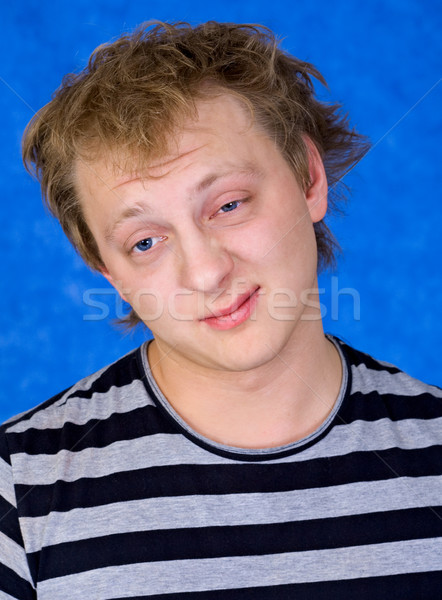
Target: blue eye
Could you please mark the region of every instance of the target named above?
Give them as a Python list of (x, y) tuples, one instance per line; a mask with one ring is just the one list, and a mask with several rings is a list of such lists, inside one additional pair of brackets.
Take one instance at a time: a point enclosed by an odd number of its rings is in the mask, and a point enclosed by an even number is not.
[(239, 206), (240, 202), (238, 201), (233, 201), (228, 203), (227, 203), (223, 206), (222, 206), (220, 210), (223, 212), (229, 212), (234, 210)]
[(139, 253), (143, 253), (149, 250), (160, 241), (161, 241), (166, 238), (162, 237), (150, 237), (142, 240), (137, 243), (133, 248), (135, 252)]
[(152, 238), (149, 238), (142, 240), (135, 245), (135, 247), (138, 251), (143, 252), (150, 249), (152, 247), (153, 243)]

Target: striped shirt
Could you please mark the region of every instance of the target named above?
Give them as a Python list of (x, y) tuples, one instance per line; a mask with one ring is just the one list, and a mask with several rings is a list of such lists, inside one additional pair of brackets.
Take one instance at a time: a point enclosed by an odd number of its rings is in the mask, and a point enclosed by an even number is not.
[(192, 431), (167, 402), (150, 373), (146, 344), (38, 407), (5, 423), (0, 429), (0, 599), (5, 600), (65, 600), (180, 599), (215, 600), (326, 599), (353, 600), (439, 598), (442, 587), (442, 390), (415, 380), (394, 367), (355, 350), (332, 337), (340, 352), (344, 367), (341, 391), (331, 414), (315, 432), (300, 441), (277, 448), (249, 450), (219, 445)]

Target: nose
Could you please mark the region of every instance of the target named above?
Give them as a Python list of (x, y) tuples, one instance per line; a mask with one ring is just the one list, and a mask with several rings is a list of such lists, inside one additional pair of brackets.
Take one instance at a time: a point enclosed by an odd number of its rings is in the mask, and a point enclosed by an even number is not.
[(213, 292), (220, 290), (232, 271), (234, 266), (234, 262), (232, 257), (226, 249), (210, 234), (197, 230), (191, 235), (186, 236), (185, 241), (181, 242), (178, 252), (179, 273), (180, 285), (187, 289), (194, 291)]

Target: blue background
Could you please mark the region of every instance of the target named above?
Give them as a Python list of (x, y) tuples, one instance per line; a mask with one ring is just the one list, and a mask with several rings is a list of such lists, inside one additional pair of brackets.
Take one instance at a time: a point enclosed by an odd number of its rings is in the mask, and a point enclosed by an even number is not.
[[(52, 3), (30, 0), (2, 7), (0, 106), (3, 121), (0, 129), (2, 194), (1, 212), (2, 284), (0, 319), (0, 421), (44, 400), (139, 344), (146, 334), (123, 336), (109, 323), (115, 315), (115, 299), (104, 280), (87, 269), (41, 205), (39, 185), (26, 175), (20, 160), (20, 137), (33, 112), (45, 104), (65, 73), (82, 68), (93, 48), (150, 18), (166, 20), (259, 22), (270, 27), (282, 38), (285, 49), (316, 65), (330, 83), (330, 97), (322, 90), (324, 98), (342, 102), (356, 128), (371, 138), (374, 148), (346, 180), (354, 190), (344, 218), (331, 222), (344, 251), (335, 281), (338, 289), (355, 288), (360, 297), (360, 319), (354, 317), (352, 296), (341, 295), (331, 314), (331, 273), (321, 276), (326, 329), (377, 357), (395, 363), (416, 377), (442, 385), (440, 342), (442, 330), (440, 316), (442, 293), (440, 273), (442, 207), (440, 190), (442, 86), (441, 82), (441, 4), (427, 0), (350, 2), (346, 0), (331, 1), (213, 2), (131, 2), (126, 0), (86, 1)], [(109, 291), (93, 297), (108, 302), (110, 318), (97, 320), (100, 310), (84, 304), (84, 291), (97, 288)]]

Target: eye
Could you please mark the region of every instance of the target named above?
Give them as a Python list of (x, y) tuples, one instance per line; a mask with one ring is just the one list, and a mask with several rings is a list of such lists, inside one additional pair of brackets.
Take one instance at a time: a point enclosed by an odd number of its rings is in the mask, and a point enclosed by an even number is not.
[(154, 246), (159, 242), (164, 240), (166, 238), (163, 236), (159, 237), (149, 237), (139, 241), (133, 248), (134, 252), (139, 253), (144, 253), (151, 249)]
[(232, 201), (227, 203), (220, 208), (220, 211), (225, 213), (226, 212), (230, 212), (236, 209), (240, 205), (240, 201), (239, 200), (237, 201)]
[[(211, 219), (218, 217), (222, 214), (228, 213), (232, 213), (238, 211), (238, 215), (242, 214), (242, 210), (244, 204), (248, 203), (250, 198), (246, 197), (243, 198), (239, 197), (238, 200), (232, 200), (222, 205), (210, 218)], [(232, 217), (235, 218), (237, 217)]]

